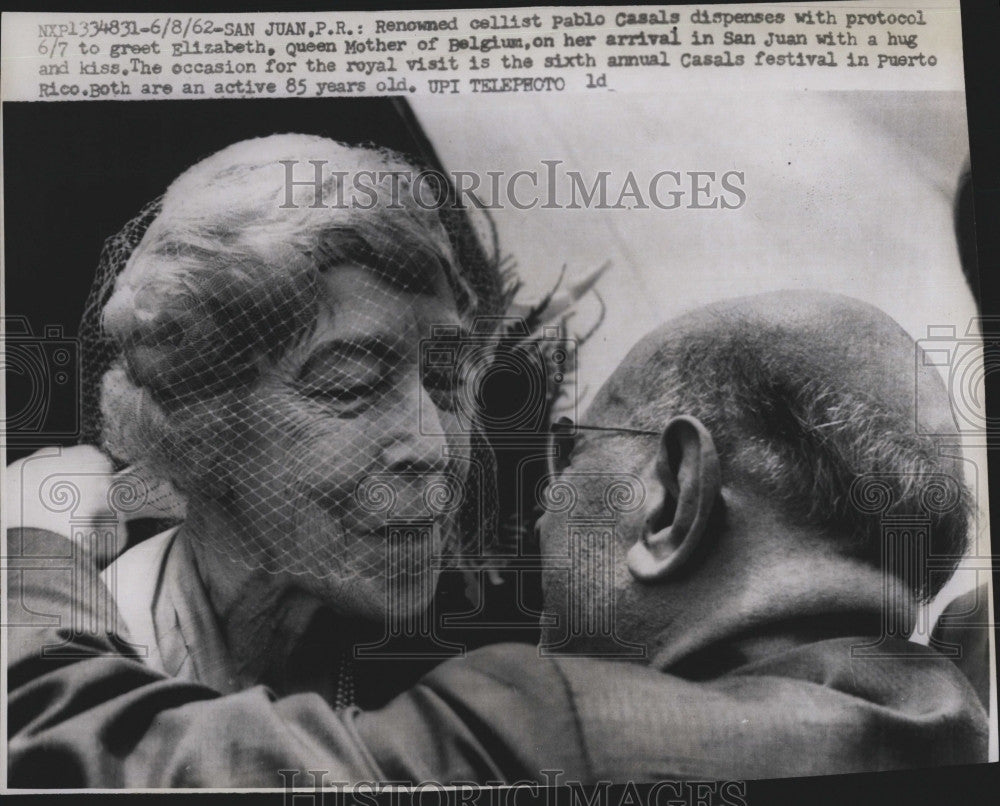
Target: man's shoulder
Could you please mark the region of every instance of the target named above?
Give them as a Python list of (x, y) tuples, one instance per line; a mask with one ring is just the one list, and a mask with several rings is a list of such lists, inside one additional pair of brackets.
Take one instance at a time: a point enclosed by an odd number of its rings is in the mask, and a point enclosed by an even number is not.
[(863, 639), (839, 639), (808, 644), (772, 658), (705, 679), (693, 680), (632, 663), (568, 659), (557, 661), (580, 717), (582, 733), (596, 772), (628, 773), (640, 778), (687, 777), (717, 778), (806, 776), (986, 761), (986, 717), (969, 686), (949, 660), (901, 641), (885, 646), (879, 658), (854, 651)]
[(576, 780), (588, 780), (592, 777), (571, 693), (556, 664), (539, 657), (537, 648), (528, 644), (506, 643), (476, 649), (459, 658), (447, 660), (425, 676), (416, 685), (377, 711), (356, 714), (354, 725), (369, 751), (378, 761), (387, 780), (425, 780), (513, 782), (520, 779), (543, 781), (543, 770), (558, 768)]
[(538, 647), (529, 643), (507, 642), (487, 645), (467, 652), (462, 656), (454, 658), (443, 663), (428, 673), (428, 677), (457, 677), (468, 674), (479, 675), (488, 675), (500, 680), (521, 678), (534, 672), (539, 672), (544, 675), (556, 673), (550, 665), (538, 663), (541, 658)]
[(523, 720), (527, 723), (560, 723), (571, 729), (574, 723), (572, 692), (557, 663), (540, 655), (535, 645), (511, 642), (487, 646), (470, 651), (464, 657), (452, 659), (440, 665), (422, 679), (420, 685), (449, 701), (463, 703), (462, 707), (485, 716), (494, 715), (501, 721)]

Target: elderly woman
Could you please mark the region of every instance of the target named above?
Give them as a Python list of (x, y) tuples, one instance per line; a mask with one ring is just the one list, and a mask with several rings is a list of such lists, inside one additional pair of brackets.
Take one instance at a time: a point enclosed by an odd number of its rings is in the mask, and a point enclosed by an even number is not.
[[(304, 135), (280, 135), (237, 143), (194, 165), (169, 186), (160, 211), (129, 258), (103, 310), (102, 325), (120, 352), (102, 382), (103, 447), (118, 459), (173, 484), (187, 502), (184, 523), (126, 551), (105, 573), (133, 642), (145, 649), (149, 665), (226, 693), (264, 682), (280, 693), (311, 690), (337, 705), (380, 700), (377, 675), (352, 675), (353, 645), (378, 640), (388, 623), (425, 611), (434, 593), (439, 562), (458, 542), (460, 500), (469, 471), (472, 437), (455, 404), (460, 382), (448, 368), (420, 368), (421, 341), (441, 325), (458, 334), (478, 312), (496, 312), (503, 294), (499, 272), (469, 280), (460, 268), (438, 211), (406, 179), (416, 171), (397, 155)], [(286, 181), (313, 175), (315, 165), (321, 169), (323, 187)]]

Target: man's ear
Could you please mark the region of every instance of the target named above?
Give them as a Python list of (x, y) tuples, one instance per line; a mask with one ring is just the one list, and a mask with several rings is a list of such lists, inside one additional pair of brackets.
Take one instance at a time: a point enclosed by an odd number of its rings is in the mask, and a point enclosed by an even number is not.
[(654, 491), (641, 537), (629, 551), (627, 558), (629, 570), (636, 579), (645, 582), (659, 581), (684, 568), (706, 535), (710, 518), (720, 499), (721, 477), (718, 455), (711, 435), (699, 420), (689, 415), (672, 418), (664, 429), (654, 471)]

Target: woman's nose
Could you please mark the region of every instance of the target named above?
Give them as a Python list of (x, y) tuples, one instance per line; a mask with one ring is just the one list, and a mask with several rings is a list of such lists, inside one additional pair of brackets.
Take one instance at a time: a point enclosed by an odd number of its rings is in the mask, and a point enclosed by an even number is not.
[(390, 419), (383, 443), (383, 460), (388, 470), (415, 470), (423, 472), (441, 472), (447, 467), (448, 441), (445, 426), (447, 419), (424, 388), (418, 382), (389, 414)]

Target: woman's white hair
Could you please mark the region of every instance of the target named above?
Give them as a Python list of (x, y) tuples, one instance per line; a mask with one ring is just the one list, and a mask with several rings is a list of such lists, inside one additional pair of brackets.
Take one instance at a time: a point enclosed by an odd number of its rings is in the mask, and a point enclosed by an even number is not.
[[(203, 437), (206, 413), (221, 408), (207, 403), (255, 378), (264, 364), (280, 357), (315, 324), (321, 293), (320, 273), (346, 261), (362, 265), (385, 281), (416, 292), (431, 290), (435, 282), (447, 281), (461, 313), (471, 316), (477, 309), (476, 294), (462, 274), (438, 209), (419, 199), (412, 185), (419, 169), (388, 149), (350, 146), (314, 135), (284, 134), (238, 142), (208, 157), (181, 174), (167, 189), (161, 209), (128, 260), (102, 313), (103, 330), (120, 348), (120, 356), (103, 378), (101, 405), (106, 449), (123, 461), (148, 463), (182, 487), (202, 482), (190, 479), (192, 445)], [(352, 203), (359, 175), (371, 192)], [(201, 437), (189, 432), (187, 425), (197, 411)], [(293, 184), (313, 178), (318, 164), (323, 185)]]

